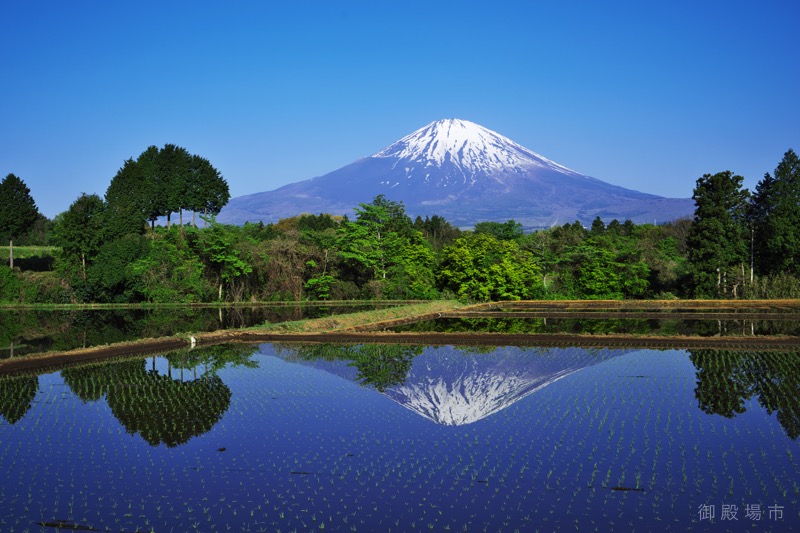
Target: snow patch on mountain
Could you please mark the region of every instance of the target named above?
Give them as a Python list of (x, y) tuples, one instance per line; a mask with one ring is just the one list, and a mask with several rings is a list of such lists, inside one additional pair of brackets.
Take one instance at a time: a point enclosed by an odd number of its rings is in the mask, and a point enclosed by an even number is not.
[(455, 426), (474, 423), (503, 410), (538, 391), (581, 370), (625, 353), (621, 350), (600, 350), (593, 353), (579, 349), (534, 349), (514, 347), (498, 347), (493, 352), (477, 354), (462, 351), (454, 347), (430, 348), (415, 358), (411, 370), (403, 383), (387, 388), (383, 394), (413, 412), (437, 424)]
[(535, 167), (545, 168), (577, 176), (578, 173), (554, 162), (526, 148), (499, 134), (472, 122), (458, 119), (446, 119), (433, 122), (419, 129), (373, 155), (377, 158), (392, 158), (396, 160), (393, 168), (403, 164), (407, 174), (411, 174), (414, 168), (409, 166), (409, 162), (418, 164), (424, 168), (452, 165), (461, 170), (464, 176), (464, 183), (475, 180), (474, 176), (480, 174), (484, 175), (500, 173), (523, 173)]
[(502, 375), (468, 372), (446, 381), (441, 377), (386, 390), (386, 395), (410, 410), (438, 424), (454, 426), (470, 424), (502, 410), (533, 393), (577, 371), (577, 370), (564, 370), (548, 376), (537, 376), (533, 378), (522, 375)]

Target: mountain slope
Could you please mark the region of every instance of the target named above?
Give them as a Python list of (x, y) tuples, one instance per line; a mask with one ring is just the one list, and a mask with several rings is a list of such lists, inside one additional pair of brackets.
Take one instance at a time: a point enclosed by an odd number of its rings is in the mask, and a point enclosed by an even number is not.
[[(549, 385), (581, 370), (626, 354), (628, 350), (601, 349), (590, 351), (577, 348), (540, 348), (498, 347), (491, 352), (477, 353), (450, 346), (424, 348), (423, 353), (414, 357), (411, 368), (403, 382), (383, 390), (384, 395), (413, 412), (437, 424), (452, 426), (459, 426), (476, 422), (503, 410)], [(290, 348), (274, 354), (287, 361), (309, 366), (354, 382), (359, 380), (358, 370), (348, 360), (296, 359)], [(270, 350), (271, 345), (263, 345), (261, 350)]]
[(578, 220), (587, 225), (598, 215), (607, 222), (614, 218), (639, 222), (665, 221), (693, 214), (694, 205), (691, 199), (668, 199), (616, 186), (575, 172), (517, 144), (504, 136), (468, 121), (450, 119), (433, 122), (374, 154), (325, 175), (285, 186), (275, 190), (234, 198), (217, 218), (224, 222), (241, 224), (247, 221), (272, 222), (304, 212), (313, 213), (350, 214), (358, 204), (370, 202), (381, 193), (391, 200), (403, 202), (410, 217), (440, 215), (454, 225), (469, 227), (481, 221), (514, 219), (528, 228), (546, 227)]

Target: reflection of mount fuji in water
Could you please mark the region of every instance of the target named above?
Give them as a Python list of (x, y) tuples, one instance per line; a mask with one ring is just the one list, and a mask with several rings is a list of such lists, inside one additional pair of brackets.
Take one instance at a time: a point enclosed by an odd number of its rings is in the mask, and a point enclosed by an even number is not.
[[(543, 348), (499, 347), (487, 354), (450, 347), (428, 347), (415, 357), (404, 382), (385, 388), (383, 394), (403, 406), (436, 423), (444, 425), (464, 425), (478, 421), (502, 410), (531, 394), (577, 371), (624, 354), (629, 350), (589, 350), (578, 348), (557, 349)], [(287, 360), (315, 367), (353, 381), (362, 381), (363, 377), (350, 361), (311, 359), (293, 356), (290, 349), (281, 352), (279, 356)]]

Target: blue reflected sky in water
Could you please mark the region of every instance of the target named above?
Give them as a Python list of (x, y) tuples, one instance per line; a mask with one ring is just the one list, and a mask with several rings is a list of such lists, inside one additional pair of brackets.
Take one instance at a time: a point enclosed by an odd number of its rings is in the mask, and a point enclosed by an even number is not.
[[(228, 367), (218, 373), (232, 393), (231, 405), (211, 431), (174, 448), (153, 447), (136, 434), (128, 434), (103, 400), (83, 404), (56, 373), (39, 377), (39, 393), (26, 416), (15, 424), (0, 424), (0, 466), (2, 473), (0, 524), (7, 531), (38, 530), (37, 521), (68, 520), (102, 529), (140, 531), (243, 530), (257, 531), (325, 529), (355, 530), (524, 530), (564, 528), (660, 529), (693, 527), (726, 530), (732, 523), (720, 521), (723, 504), (739, 506), (735, 530), (754, 525), (745, 515), (745, 505), (760, 504), (763, 514), (759, 527), (785, 529), (800, 524), (797, 484), (800, 476), (798, 443), (788, 438), (779, 423), (752, 399), (746, 402), (746, 412), (730, 419), (701, 412), (694, 395), (695, 369), (684, 351), (641, 351), (608, 357), (546, 386), (502, 410), (468, 425), (450, 426), (436, 424), (379, 393), (333, 372), (334, 362), (325, 370), (272, 357), (272, 347), (264, 344), (256, 358), (260, 368)], [(477, 357), (452, 348), (428, 348), (414, 360), (412, 374), (421, 377), (429, 357)], [(575, 351), (548, 350), (543, 354), (514, 347), (498, 350), (516, 360), (575, 357)], [(699, 505), (715, 505), (715, 524), (699, 521)], [(768, 507), (783, 506), (783, 519), (770, 521)]]

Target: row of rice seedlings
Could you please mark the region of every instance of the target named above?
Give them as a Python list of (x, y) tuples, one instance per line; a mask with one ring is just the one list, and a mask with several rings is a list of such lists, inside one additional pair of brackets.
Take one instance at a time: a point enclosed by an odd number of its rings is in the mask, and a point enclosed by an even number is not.
[[(604, 394), (619, 383), (601, 371), (603, 396), (597, 391), (578, 400), (573, 392), (582, 388), (567, 386), (566, 379), (517, 404), (513, 417), (500, 414), (486, 420), (482, 429), (460, 428), (452, 433), (434, 432), (444, 445), (434, 447), (427, 436), (393, 436), (385, 431), (360, 429), (350, 438), (325, 430), (315, 435), (284, 428), (266, 432), (289, 444), (278, 446), (272, 454), (257, 453), (219, 454), (220, 461), (211, 465), (183, 446), (162, 455), (158, 449), (144, 448), (148, 455), (157, 454), (184, 465), (160, 481), (176, 500), (167, 514), (189, 530), (213, 523), (253, 524), (270, 529), (305, 529), (316, 526), (365, 529), (376, 524), (400, 529), (409, 527), (442, 529), (515, 522), (533, 513), (546, 524), (565, 520), (557, 501), (563, 497), (571, 511), (586, 508), (607, 514), (609, 519), (619, 520), (619, 513), (644, 500), (633, 494), (586, 488), (588, 508), (579, 498), (585, 484), (569, 482), (608, 472), (607, 477), (625, 481), (648, 476), (635, 457), (624, 455), (625, 444), (638, 441), (645, 395), (626, 390), (621, 398)], [(301, 399), (309, 396), (307, 390), (298, 390), (292, 402), (270, 402), (274, 387), (263, 388), (263, 374), (247, 383), (249, 398), (235, 401), (238, 416), (262, 425), (285, 409), (279, 418), (288, 420), (313, 403)], [(210, 489), (249, 495), (248, 502), (214, 501), (200, 503), (180, 488), (194, 484)], [(584, 450), (597, 446), (602, 431), (594, 429), (605, 418), (604, 429), (616, 431), (599, 447), (591, 470), (583, 464)], [(397, 412), (373, 408), (359, 410), (364, 422), (395, 416)], [(248, 445), (225, 430), (229, 451)], [(132, 508), (113, 519), (133, 524), (139, 516)], [(588, 409), (596, 410), (601, 399), (606, 404), (604, 417), (583, 415)], [(307, 420), (323, 423), (325, 409), (318, 405)], [(119, 487), (132, 472), (127, 466), (116, 472)], [(697, 422), (677, 420), (683, 437)], [(312, 475), (292, 475), (291, 470), (313, 467), (319, 472)], [(452, 519), (468, 508), (472, 513), (461, 525)], [(269, 494), (259, 489), (266, 480), (276, 490)], [(347, 425), (355, 423), (350, 413), (339, 413)], [(116, 454), (108, 458), (128, 465), (130, 461)], [(524, 415), (531, 427), (512, 423)], [(656, 456), (666, 453), (657, 446), (652, 447)], [(325, 455), (325, 448), (333, 448), (337, 453)], [(552, 490), (540, 489), (548, 481)], [(617, 501), (617, 508), (604, 504)]]

